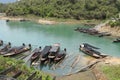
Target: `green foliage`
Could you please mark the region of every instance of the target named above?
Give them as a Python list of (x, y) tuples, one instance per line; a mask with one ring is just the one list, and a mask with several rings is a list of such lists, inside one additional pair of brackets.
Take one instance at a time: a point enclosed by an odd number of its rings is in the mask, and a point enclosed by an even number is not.
[(5, 12), (8, 7), (8, 6), (9, 5), (0, 3), (0, 13), (1, 13)]
[(49, 75), (48, 77), (47, 75), (46, 80), (50, 80), (51, 79)]
[(120, 65), (112, 65), (110, 66), (102, 66), (101, 69), (106, 76), (107, 76), (109, 80), (119, 80), (120, 78)]
[(65, 18), (71, 18), (79, 20), (82, 19), (106, 19), (111, 17), (119, 13), (120, 11), (120, 0), (19, 0), (21, 1), (12, 4), (8, 4), (8, 7), (5, 11), (8, 16), (16, 16), (20, 15), (20, 16), (24, 15), (33, 14), (40, 17), (50, 17), (63, 18), (67, 19)]
[(116, 25), (116, 27), (120, 26), (120, 20), (117, 20), (113, 21), (109, 21), (109, 23), (108, 23), (111, 27), (115, 27)]
[[(52, 80), (52, 78), (46, 74), (43, 73), (43, 72), (36, 70), (32, 67), (33, 68), (29, 68), (25, 65), (24, 65), (22, 60), (18, 60), (9, 58), (7, 58), (0, 56), (0, 71), (1, 71), (11, 66), (15, 66), (15, 71), (19, 71), (18, 70), (22, 71), (22, 74), (16, 79), (19, 80), (24, 80), (28, 78), (28, 75), (29, 77), (31, 73), (36, 72), (36, 74), (35, 78), (39, 78), (41, 75), (43, 79), (41, 80), (47, 80), (45, 79), (50, 80)], [(10, 74), (8, 74), (12, 76), (14, 74), (12, 73)]]

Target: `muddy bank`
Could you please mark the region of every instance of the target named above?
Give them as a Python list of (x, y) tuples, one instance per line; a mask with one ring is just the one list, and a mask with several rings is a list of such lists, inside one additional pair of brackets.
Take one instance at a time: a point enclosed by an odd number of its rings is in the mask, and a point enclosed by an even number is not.
[(98, 61), (100, 62), (96, 64), (89, 69), (85, 71), (76, 73), (71, 75), (64, 76), (60, 77), (57, 77), (56, 80), (81, 80), (79, 79), (84, 80), (108, 80), (107, 76), (102, 72), (100, 68), (102, 67), (100, 66), (107, 65), (120, 65), (120, 58), (108, 56), (108, 57), (101, 59), (96, 59), (89, 57), (85, 57), (85, 60), (87, 60), (87, 64), (90, 64), (96, 61)]

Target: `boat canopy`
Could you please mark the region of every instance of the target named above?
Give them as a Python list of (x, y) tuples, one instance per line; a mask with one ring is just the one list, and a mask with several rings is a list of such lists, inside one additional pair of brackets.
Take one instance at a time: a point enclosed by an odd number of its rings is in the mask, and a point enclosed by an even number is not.
[(58, 51), (60, 47), (58, 46), (52, 46), (52, 47), (49, 52), (57, 52)]
[(42, 54), (47, 54), (51, 48), (51, 46), (45, 46), (41, 53)]

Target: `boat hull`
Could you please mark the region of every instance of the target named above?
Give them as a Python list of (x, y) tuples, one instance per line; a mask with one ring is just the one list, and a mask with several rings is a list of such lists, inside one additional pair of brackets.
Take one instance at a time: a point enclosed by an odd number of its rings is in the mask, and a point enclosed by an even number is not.
[(108, 55), (101, 55), (99, 52), (99, 54), (95, 52), (94, 53), (94, 49), (93, 51), (89, 50), (86, 48), (80, 48), (81, 51), (86, 54), (97, 59), (106, 57)]

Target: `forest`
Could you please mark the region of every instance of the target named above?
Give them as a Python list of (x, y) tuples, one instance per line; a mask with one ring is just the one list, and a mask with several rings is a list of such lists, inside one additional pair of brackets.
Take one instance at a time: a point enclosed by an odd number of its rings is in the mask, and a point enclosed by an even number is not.
[(79, 20), (90, 19), (99, 19), (101, 20), (110, 18), (115, 17), (119, 12), (120, 14), (120, 0), (21, 0), (19, 1), (14, 3), (6, 4), (0, 4), (0, 12), (5, 12), (7, 16), (24, 16), (30, 14), (41, 17), (45, 18), (46, 17), (51, 17), (67, 19), (67, 18)]

